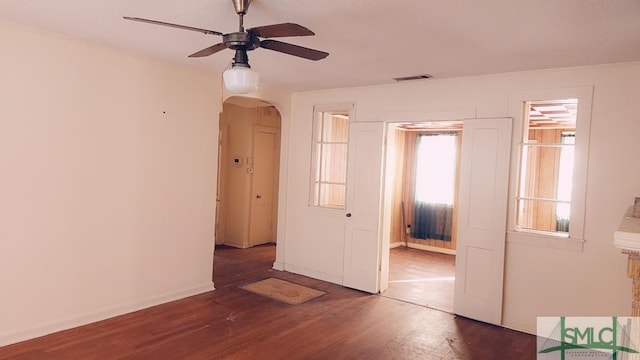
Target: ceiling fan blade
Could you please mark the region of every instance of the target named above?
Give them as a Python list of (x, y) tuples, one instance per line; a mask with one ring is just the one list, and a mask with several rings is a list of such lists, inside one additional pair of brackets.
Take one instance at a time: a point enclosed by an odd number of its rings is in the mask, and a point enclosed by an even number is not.
[(282, 24), (277, 24), (257, 27), (246, 30), (248, 32), (263, 38), (281, 37), (296, 36), (310, 36), (316, 34), (307, 28), (297, 24), (293, 23), (280, 23)]
[(291, 55), (300, 57), (315, 61), (323, 59), (327, 57), (329, 53), (308, 48), (274, 40), (264, 40), (260, 42), (260, 47), (267, 49), (284, 53)]
[(223, 43), (218, 43), (218, 44), (208, 47), (197, 52), (193, 54), (189, 55), (189, 57), (205, 57), (211, 55), (220, 51), (226, 48), (226, 45)]
[(135, 17), (126, 17), (125, 15), (124, 19), (134, 21), (146, 23), (171, 27), (186, 30), (194, 31), (212, 35), (224, 35), (221, 33), (216, 31), (188, 26), (181, 25), (153, 20)]

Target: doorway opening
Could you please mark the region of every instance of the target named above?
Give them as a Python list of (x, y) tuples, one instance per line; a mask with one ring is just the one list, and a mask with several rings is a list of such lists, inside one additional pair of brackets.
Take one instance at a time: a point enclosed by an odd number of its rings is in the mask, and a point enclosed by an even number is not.
[(230, 247), (243, 249), (266, 244), (276, 245), (277, 217), (280, 158), (280, 140), (281, 120), (280, 113), (272, 104), (256, 99), (234, 96), (224, 102), (220, 120), (217, 196), (216, 200), (217, 208), (216, 212), (215, 237), (217, 247)]
[(457, 208), (462, 121), (434, 121), (436, 122), (390, 124), (388, 131), (387, 166), (387, 189), (393, 189), (390, 195), (390, 223), (389, 275), (388, 288), (380, 294), (386, 297), (452, 313), (455, 278), (455, 260), (457, 237)]

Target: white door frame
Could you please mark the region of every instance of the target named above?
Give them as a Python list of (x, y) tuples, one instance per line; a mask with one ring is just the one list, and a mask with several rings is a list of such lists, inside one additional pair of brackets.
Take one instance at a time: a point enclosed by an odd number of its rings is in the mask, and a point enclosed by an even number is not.
[(398, 124), (417, 124), (429, 122), (463, 121), (466, 119), (471, 119), (476, 118), (476, 108), (467, 108), (465, 109), (450, 109), (426, 111), (398, 112), (392, 112), (384, 113), (379, 115), (380, 120), (384, 122), (385, 126), (385, 141), (386, 147), (384, 155), (385, 159), (385, 164), (383, 168), (383, 202), (382, 217), (380, 243), (380, 252), (381, 256), (379, 262), (380, 275), (379, 286), (379, 290), (383, 291), (388, 288), (391, 226), (391, 192), (388, 185), (392, 183), (393, 175), (389, 170), (388, 166), (391, 162), (391, 158), (390, 149), (395, 148), (389, 142), (389, 136), (391, 129), (397, 127)]
[[(383, 210), (383, 217), (381, 243), (380, 242), (382, 259), (380, 261), (380, 289), (384, 291), (388, 286), (390, 234), (391, 223), (390, 225), (391, 200), (390, 191), (385, 187), (392, 183), (388, 169), (385, 167), (384, 172), (385, 184)], [(502, 257), (501, 266), (499, 266), (500, 272), (499, 282), (501, 287), (503, 286), (504, 254), (504, 247), (502, 247)], [(471, 121), (478, 120), (482, 121), (482, 119), (476, 119), (474, 117), (441, 119), (444, 121), (461, 121)], [(483, 318), (474, 317), (480, 320), (491, 322), (497, 324), (501, 324), (501, 319), (491, 318), (493, 319)], [(386, 124), (389, 129), (396, 126), (398, 121), (390, 121)], [(386, 159), (390, 158), (391, 145), (386, 150)], [(511, 128), (509, 128), (509, 135), (507, 141), (510, 147), (511, 141)], [(507, 201), (506, 198), (504, 202), (505, 208), (504, 224), (506, 225), (506, 209)], [(509, 165), (507, 161), (507, 173), (505, 176), (507, 186), (508, 184), (508, 173)], [(427, 121), (414, 120), (409, 123), (420, 123)], [(500, 309), (501, 307), (501, 301), (502, 287), (500, 290)], [(505, 195), (509, 188), (505, 186)], [(461, 163), (461, 167), (464, 165)]]

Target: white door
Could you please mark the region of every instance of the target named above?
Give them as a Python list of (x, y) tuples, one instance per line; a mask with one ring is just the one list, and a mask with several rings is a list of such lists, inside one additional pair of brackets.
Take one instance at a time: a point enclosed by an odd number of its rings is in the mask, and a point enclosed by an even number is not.
[(512, 120), (507, 117), (497, 119), (477, 119), (465, 121), (463, 127), (463, 140), (461, 156), (458, 225), (458, 240), (456, 262), (456, 279), (454, 297), (454, 312), (459, 315), (494, 324), (501, 324), (502, 312), (503, 277), (507, 210), (508, 183)]
[(352, 288), (372, 293), (379, 292), (380, 262), (382, 183), (384, 144), (384, 123), (351, 123), (349, 130), (349, 138), (346, 205), (346, 220), (344, 258), (343, 285)]
[(278, 168), (277, 164), (278, 146), (278, 129), (274, 128), (256, 126), (254, 129), (253, 160), (253, 171), (251, 187), (250, 219), (249, 226), (249, 245), (252, 246), (276, 241), (272, 235), (276, 223), (274, 217), (274, 206), (277, 195), (277, 176)]

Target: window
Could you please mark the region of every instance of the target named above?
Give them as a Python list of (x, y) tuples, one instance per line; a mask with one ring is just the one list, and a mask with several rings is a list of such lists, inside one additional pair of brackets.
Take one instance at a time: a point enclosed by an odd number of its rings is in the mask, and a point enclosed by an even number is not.
[[(510, 115), (515, 120), (512, 153), (513, 168), (511, 174), (510, 187), (514, 190), (510, 196), (507, 241), (565, 250), (582, 251), (584, 243), (585, 214), (588, 160), (593, 86), (515, 91), (510, 94)], [(569, 115), (573, 115), (575, 124), (573, 128), (560, 126), (552, 132), (551, 125), (554, 121), (559, 124), (567, 122)], [(543, 191), (549, 192), (549, 188), (556, 188), (550, 198)], [(557, 164), (552, 164), (549, 158), (557, 160)], [(530, 135), (537, 129), (539, 135)], [(547, 151), (546, 160), (541, 155)], [(547, 131), (543, 130), (547, 121)], [(540, 185), (536, 191), (536, 182)]]
[(349, 108), (331, 110), (320, 108), (314, 108), (311, 174), (311, 184), (309, 204), (313, 206), (337, 209), (345, 209), (347, 166), (349, 120)]
[(416, 201), (425, 203), (453, 205), (454, 200), (457, 151), (457, 134), (430, 134), (428, 135), (420, 135), (418, 138), (416, 169), (415, 196)]
[(455, 195), (457, 162), (457, 133), (430, 133), (418, 136), (416, 151), (416, 165), (412, 230), (411, 237), (418, 239), (452, 241), (453, 214), (453, 207)]
[(517, 197), (516, 229), (524, 231), (536, 231), (568, 236), (572, 223), (571, 219), (572, 195), (574, 176), (574, 160), (576, 132), (576, 122), (578, 110), (578, 98), (537, 101), (525, 101), (524, 131), (520, 148), (520, 179)]

